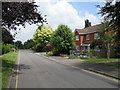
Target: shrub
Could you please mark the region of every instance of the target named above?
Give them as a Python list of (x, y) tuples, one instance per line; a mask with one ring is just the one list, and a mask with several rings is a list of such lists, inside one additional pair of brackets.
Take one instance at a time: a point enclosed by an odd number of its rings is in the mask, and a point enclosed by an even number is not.
[(46, 53), (49, 55), (53, 55), (53, 53), (54, 52), (50, 51)]
[(11, 44), (6, 44), (2, 43), (2, 54), (4, 54), (11, 51), (13, 47), (14, 48), (15, 47)]

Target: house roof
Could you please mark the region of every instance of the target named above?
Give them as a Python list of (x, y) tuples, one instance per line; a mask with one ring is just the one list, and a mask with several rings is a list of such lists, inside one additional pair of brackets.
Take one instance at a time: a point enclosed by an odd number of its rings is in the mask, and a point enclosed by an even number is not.
[(101, 24), (99, 24), (94, 26), (93, 26), (82, 29), (75, 29), (75, 31), (76, 31), (80, 34), (87, 34), (97, 32), (99, 29)]

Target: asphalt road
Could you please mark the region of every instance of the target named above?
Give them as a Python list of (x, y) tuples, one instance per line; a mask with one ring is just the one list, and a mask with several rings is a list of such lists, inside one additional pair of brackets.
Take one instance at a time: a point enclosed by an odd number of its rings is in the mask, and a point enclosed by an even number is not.
[(86, 72), (85, 72), (82, 70), (78, 69), (68, 66), (61, 64), (43, 57), (39, 55), (36, 55), (33, 51), (27, 50), (20, 50), (20, 56), (19, 58), (20, 62), (19, 67), (20, 68), (18, 76), (18, 81), (15, 83), (18, 85), (17, 88), (114, 88), (118, 87), (118, 84), (115, 82), (111, 80), (109, 80), (99, 76)]

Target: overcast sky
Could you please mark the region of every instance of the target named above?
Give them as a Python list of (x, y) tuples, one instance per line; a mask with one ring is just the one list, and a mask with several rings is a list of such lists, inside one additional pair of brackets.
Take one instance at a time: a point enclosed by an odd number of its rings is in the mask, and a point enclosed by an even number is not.
[[(47, 15), (47, 17), (48, 25), (52, 27), (54, 31), (56, 29), (58, 25), (63, 24), (67, 25), (72, 29), (73, 33), (76, 28), (80, 28), (80, 29), (84, 28), (85, 24), (84, 26), (84, 21), (87, 19), (89, 19), (93, 26), (94, 25), (99, 24), (101, 21), (101, 16), (97, 14), (99, 9), (95, 7), (97, 6), (94, 5), (102, 5), (104, 4), (103, 0), (98, 0), (100, 2), (96, 2), (97, 0), (74, 0), (74, 2), (69, 0), (69, 2), (64, 0), (46, 0), (48, 1), (44, 0), (45, 1), (40, 0), (36, 0), (36, 4), (40, 6), (38, 9), (42, 14), (43, 16), (46, 15)], [(28, 41), (26, 40), (31, 39), (34, 33), (37, 28), (37, 26), (35, 25), (30, 25), (26, 24), (26, 28), (22, 28), (21, 26), (21, 32), (20, 30), (18, 34), (17, 34), (15, 39), (18, 40), (22, 41), (23, 42)], [(87, 2), (89, 1), (94, 1), (92, 2)]]

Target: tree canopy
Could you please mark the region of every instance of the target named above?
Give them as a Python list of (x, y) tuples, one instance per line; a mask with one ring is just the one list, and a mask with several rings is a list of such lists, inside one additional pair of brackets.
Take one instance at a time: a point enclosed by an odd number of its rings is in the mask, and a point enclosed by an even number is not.
[(73, 49), (74, 45), (74, 39), (72, 31), (67, 25), (59, 25), (55, 32), (54, 33), (52, 37), (50, 42), (51, 44), (54, 48), (55, 50), (56, 48), (56, 53), (59, 53), (57, 54), (61, 53), (65, 54), (69, 54), (69, 51)]
[(91, 25), (91, 22), (87, 19), (85, 21), (85, 28), (88, 27), (92, 26)]
[(101, 8), (98, 4), (97, 8), (98, 6), (100, 9), (99, 15), (100, 13), (103, 17), (104, 15), (104, 19), (106, 22), (107, 20), (109, 24), (108, 28), (109, 27), (113, 28), (109, 30), (115, 31), (113, 32), (116, 34), (115, 39), (116, 45), (115, 46), (116, 52), (119, 58), (120, 56), (120, 1), (117, 1), (113, 4), (112, 2), (108, 2), (102, 7)]
[(8, 30), (4, 29), (2, 29), (2, 42), (4, 42), (6, 44), (12, 44), (14, 39), (10, 32)]
[(35, 5), (35, 2), (30, 2), (26, 1), (28, 2), (2, 2), (2, 26), (4, 27), (1, 27), (7, 30), (15, 30), (18, 28), (16, 27), (22, 25), (24, 28), (26, 23), (33, 24), (41, 23), (46, 22), (46, 19), (43, 19), (43, 18), (40, 12), (38, 12), (37, 7), (39, 6)]
[(21, 41), (16, 41), (15, 43), (15, 47), (19, 49), (22, 49), (23, 47), (23, 45)]
[(36, 46), (39, 52), (40, 51), (45, 47), (46, 47), (46, 46), (49, 42), (53, 32), (52, 28), (50, 26), (40, 25), (37, 29), (34, 35), (33, 36), (33, 40), (36, 44)]
[(35, 44), (33, 40), (31, 39), (29, 40), (28, 40), (25, 42), (24, 43), (23, 48), (25, 49), (29, 49), (33, 47), (34, 47)]

